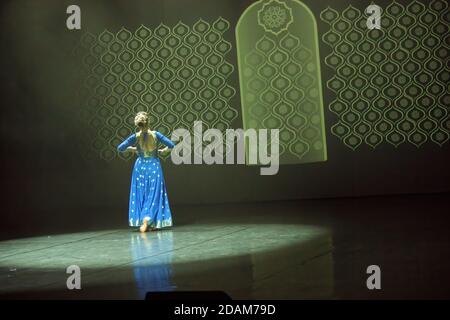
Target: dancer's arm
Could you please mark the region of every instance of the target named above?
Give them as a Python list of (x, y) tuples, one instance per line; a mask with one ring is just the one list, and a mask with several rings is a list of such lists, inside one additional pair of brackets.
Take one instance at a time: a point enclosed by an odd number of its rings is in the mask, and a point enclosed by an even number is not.
[(136, 148), (132, 146), (134, 146), (137, 140), (136, 135), (137, 134), (132, 134), (117, 147), (117, 149), (119, 152), (130, 151), (136, 151)]
[(164, 144), (166, 147), (162, 149), (159, 149), (158, 152), (163, 153), (164, 153), (175, 147), (175, 144), (168, 138), (159, 132), (157, 130), (156, 133), (157, 140)]

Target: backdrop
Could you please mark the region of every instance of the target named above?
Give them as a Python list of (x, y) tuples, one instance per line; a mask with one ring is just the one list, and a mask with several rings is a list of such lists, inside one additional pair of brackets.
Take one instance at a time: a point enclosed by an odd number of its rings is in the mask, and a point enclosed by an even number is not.
[[(1, 26), (1, 139), (2, 139), (1, 175), (2, 175), (2, 226), (6, 229), (27, 222), (35, 225), (68, 224), (70, 221), (100, 221), (108, 218), (114, 221), (126, 221), (132, 159), (116, 155), (113, 146), (133, 130), (129, 118), (140, 108), (150, 110), (163, 133), (180, 123), (187, 125), (194, 120), (214, 119), (210, 127), (244, 128), (249, 126), (241, 117), (247, 106), (241, 104), (239, 77), (244, 69), (239, 67), (235, 28), (242, 14), (254, 2), (239, 0), (195, 1), (76, 1), (81, 9), (81, 30), (67, 30), (66, 9), (73, 1), (39, 0), (2, 1)], [(321, 118), (317, 128), (323, 129), (326, 156), (318, 156), (310, 161), (300, 159), (291, 164), (282, 164), (276, 176), (260, 176), (258, 165), (175, 165), (167, 158), (163, 163), (169, 198), (173, 205), (341, 197), (355, 197), (382, 194), (449, 192), (448, 50), (448, 8), (445, 2), (418, 2), (416, 7), (408, 7), (413, 2), (397, 1), (402, 7), (398, 16), (394, 7), (385, 23), (391, 33), (367, 35), (362, 30), (353, 43), (350, 33), (358, 18), (367, 20), (364, 11), (370, 1), (302, 1), (310, 8), (317, 23), (317, 34), (314, 34), (313, 26), (303, 25), (297, 19), (296, 2), (286, 1), (293, 19), (287, 22), (292, 33), (299, 37), (308, 34), (318, 42), (319, 87), (322, 90)], [(222, 69), (204, 70), (218, 76), (217, 89), (212, 82), (200, 81), (195, 95), (206, 87), (213, 88), (210, 94), (221, 101), (220, 112), (210, 115), (203, 111), (212, 108), (209, 102), (195, 113), (195, 106), (189, 105), (193, 114), (177, 120), (164, 113), (170, 109), (176, 115), (176, 99), (163, 104), (165, 98), (157, 94), (161, 88), (132, 87), (136, 82), (123, 80), (124, 88), (108, 85), (107, 75), (126, 78), (126, 70), (113, 71), (113, 63), (106, 61), (106, 53), (112, 53), (114, 59), (124, 58), (110, 44), (122, 36), (132, 56), (143, 55), (141, 61), (150, 63), (159, 57), (165, 63), (183, 52), (173, 48), (167, 52), (139, 52), (143, 44), (150, 47), (153, 45), (144, 38), (166, 32), (181, 37), (186, 33), (216, 31), (213, 41), (223, 45), (210, 45), (198, 68), (206, 64), (206, 54), (215, 53)], [(399, 79), (395, 90), (387, 86), (397, 78), (389, 76), (388, 65), (384, 74), (380, 65), (371, 72), (382, 78), (360, 80), (368, 85), (363, 90), (339, 68), (339, 59), (358, 58), (355, 53), (369, 49), (361, 44), (366, 37), (375, 49), (362, 55), (367, 61), (375, 50), (381, 54), (376, 59), (394, 62), (391, 68), (405, 70), (407, 61), (417, 61), (417, 76), (428, 72), (429, 79), (420, 85), (420, 78)], [(379, 113), (376, 124), (385, 117), (388, 129), (368, 123), (369, 128), (360, 127), (361, 121), (353, 119), (368, 116), (365, 111), (358, 113), (355, 101), (353, 114), (338, 108), (340, 102), (346, 104), (346, 93), (362, 96), (368, 94), (362, 101), (372, 105), (378, 96), (385, 94), (388, 104), (397, 105), (403, 96), (412, 100), (405, 102), (408, 110), (395, 117)], [(416, 59), (408, 49), (407, 39), (417, 42), (416, 48), (427, 48), (428, 37), (436, 42), (429, 45), (425, 57), (430, 64), (420, 63), (420, 51)], [(413, 17), (413, 24), (405, 22), (397, 42), (394, 27), (399, 25), (404, 14)], [(408, 93), (411, 83), (418, 83), (418, 90), (431, 101), (421, 100)], [(413, 107), (417, 106), (420, 118), (410, 131), (407, 122), (414, 118)], [(351, 70), (358, 63), (347, 60), (350, 72), (358, 72), (363, 79), (365, 70)], [(386, 88), (372, 98), (368, 88)], [(197, 39), (187, 50), (195, 50), (198, 43), (205, 43), (210, 40)], [(390, 54), (403, 50), (407, 58), (397, 58)], [(377, 4), (386, 9), (392, 1), (378, 1)], [(436, 18), (427, 26), (425, 12)], [(178, 76), (169, 74), (162, 88)], [(388, 35), (394, 44), (386, 42), (386, 48), (375, 41), (387, 41)], [(95, 69), (95, 67), (111, 63), (111, 69)], [(345, 52), (345, 41), (356, 48)], [(134, 49), (130, 40), (142, 38)], [(99, 81), (105, 85), (103, 93), (98, 89)], [(107, 97), (116, 97), (108, 107)], [(186, 30), (175, 28), (181, 21)], [(419, 127), (419, 120), (431, 120)], [(157, 73), (161, 82), (166, 75)], [(127, 93), (145, 92), (128, 97)], [(184, 89), (188, 82), (179, 84)]]

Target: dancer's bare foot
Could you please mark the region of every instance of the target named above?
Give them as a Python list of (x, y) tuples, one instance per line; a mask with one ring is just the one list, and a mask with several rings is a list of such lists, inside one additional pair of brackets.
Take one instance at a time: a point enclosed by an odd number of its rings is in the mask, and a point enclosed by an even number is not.
[(143, 223), (140, 227), (139, 229), (141, 233), (143, 233), (147, 231), (148, 227), (148, 222), (146, 218), (145, 220), (144, 218)]

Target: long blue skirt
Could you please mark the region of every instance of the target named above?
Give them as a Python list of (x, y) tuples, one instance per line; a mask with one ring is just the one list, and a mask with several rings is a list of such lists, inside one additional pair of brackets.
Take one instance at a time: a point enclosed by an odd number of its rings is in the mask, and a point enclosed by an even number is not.
[(135, 163), (132, 174), (129, 207), (129, 226), (137, 227), (143, 224), (144, 219), (148, 220), (149, 227), (159, 229), (172, 226), (172, 216), (164, 180), (160, 159), (156, 157), (146, 158), (142, 157), (138, 157)]

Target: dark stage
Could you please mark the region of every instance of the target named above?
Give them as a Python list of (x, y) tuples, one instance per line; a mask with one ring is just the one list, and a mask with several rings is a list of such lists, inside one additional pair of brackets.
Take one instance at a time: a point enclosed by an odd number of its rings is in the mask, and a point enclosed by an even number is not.
[[(75, 299), (143, 299), (147, 291), (223, 290), (234, 299), (439, 299), (450, 298), (450, 270), (449, 201), (448, 194), (297, 201), (231, 205), (185, 206), (174, 208), (177, 215), (176, 225), (173, 229), (143, 234), (120, 227), (96, 231), (63, 233), (0, 241), (1, 260), (0, 299), (47, 299), (52, 298)], [(66, 287), (66, 268), (73, 264), (80, 266), (82, 289), (69, 291)], [(379, 265), (381, 270), (381, 290), (368, 290), (366, 286), (368, 265)]]

